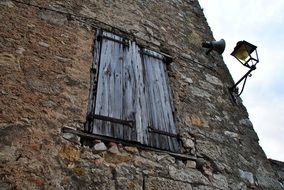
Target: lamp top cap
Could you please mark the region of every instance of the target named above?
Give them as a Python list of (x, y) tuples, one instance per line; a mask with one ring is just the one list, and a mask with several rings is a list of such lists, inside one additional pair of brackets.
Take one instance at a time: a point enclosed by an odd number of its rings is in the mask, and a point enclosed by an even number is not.
[(245, 46), (245, 47), (250, 55), (255, 49), (256, 51), (257, 46), (254, 45), (244, 40), (243, 41), (239, 41), (234, 49), (234, 51), (230, 54), (234, 56), (239, 49), (243, 46)]

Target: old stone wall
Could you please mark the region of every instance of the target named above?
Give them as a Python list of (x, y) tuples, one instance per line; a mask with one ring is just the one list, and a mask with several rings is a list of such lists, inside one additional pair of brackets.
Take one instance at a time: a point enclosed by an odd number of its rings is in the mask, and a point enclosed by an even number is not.
[[(273, 168), (258, 143), (258, 138), (249, 119), (245, 107), (240, 103), (234, 105), (226, 88), (234, 83), (221, 57), (213, 51), (210, 56), (205, 55), (205, 50), (201, 48), (201, 43), (206, 40), (213, 40), (212, 34), (197, 0), (135, 0), (116, 0), (44, 1), (40, 0), (18, 1), (1, 0), (0, 5), (0, 106), (0, 188), (6, 189), (155, 189), (283, 189)], [(164, 153), (145, 150), (110, 142), (96, 141), (94, 146), (90, 147), (80, 145), (79, 137), (69, 134), (61, 134), (61, 127), (83, 128), (86, 117), (90, 84), (90, 69), (93, 58), (92, 50), (96, 31), (100, 28), (129, 36), (140, 44), (155, 50), (165, 52), (173, 56), (173, 62), (168, 68), (173, 95), (178, 127), (186, 154), (193, 159), (183, 159)]]
[(271, 160), (269, 160), (272, 166), (272, 167), (276, 172), (278, 179), (282, 184), (283, 186), (284, 182), (284, 162), (279, 161), (270, 159)]

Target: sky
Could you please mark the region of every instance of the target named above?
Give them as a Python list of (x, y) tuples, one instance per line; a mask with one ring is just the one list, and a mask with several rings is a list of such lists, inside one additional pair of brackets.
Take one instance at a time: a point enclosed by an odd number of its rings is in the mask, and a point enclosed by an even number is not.
[(226, 48), (223, 57), (226, 64), (229, 69), (231, 74), (236, 82), (247, 72), (247, 68), (241, 65), (234, 57), (230, 55), (238, 41), (245, 40), (257, 46), (257, 50), (259, 57), (259, 62), (256, 70), (252, 72), (252, 77), (248, 78), (244, 91), (241, 96), (242, 100), (248, 111), (250, 120), (251, 120), (258, 135), (260, 144), (268, 158), (284, 161), (284, 68), (284, 47), (284, 0), (200, 0), (199, 1), (216, 40), (225, 39), (226, 43)]

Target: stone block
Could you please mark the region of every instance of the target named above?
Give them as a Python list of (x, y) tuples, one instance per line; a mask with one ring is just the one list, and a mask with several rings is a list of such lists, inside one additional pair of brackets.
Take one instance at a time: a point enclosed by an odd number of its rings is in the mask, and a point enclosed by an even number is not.
[(194, 148), (195, 143), (194, 142), (192, 139), (184, 138), (182, 138), (183, 146), (186, 148)]
[(142, 177), (138, 180), (132, 180), (122, 177), (118, 177), (116, 180), (117, 189), (122, 190), (142, 190), (143, 188), (143, 181)]
[(6, 145), (11, 146), (15, 143), (15, 139), (19, 138), (29, 133), (30, 128), (22, 124), (12, 123), (13, 124), (0, 123), (0, 144), (5, 146)]
[(49, 48), (50, 46), (48, 43), (40, 41), (41, 42), (38, 42), (39, 45), (43, 47)]
[(229, 131), (225, 131), (224, 134), (229, 137), (234, 139), (238, 139), (239, 138), (239, 134)]
[(211, 186), (197, 185), (196, 185), (192, 187), (192, 190), (216, 190), (216, 188)]
[(212, 182), (213, 186), (219, 189), (226, 190), (228, 189), (228, 184), (227, 179), (224, 175), (220, 174), (214, 174), (213, 176), (213, 180)]
[(202, 127), (207, 127), (207, 123), (204, 119), (199, 117), (195, 115), (193, 115), (190, 117), (191, 123), (193, 126)]
[(246, 171), (240, 170), (239, 168), (239, 174), (242, 179), (243, 179), (246, 184), (250, 186), (254, 186), (255, 184), (254, 176), (253, 173)]
[(177, 169), (172, 166), (169, 166), (169, 174), (171, 178), (171, 179), (179, 181), (181, 181), (189, 183), (196, 183), (206, 185), (210, 184), (209, 183), (208, 179), (199, 171), (195, 169), (189, 169), (191, 168), (185, 169)]
[(239, 120), (239, 124), (242, 125), (249, 127), (252, 127), (253, 125), (251, 121), (249, 120), (251, 119), (245, 118), (247, 119), (243, 119)]
[(161, 155), (157, 156), (157, 162), (163, 165), (170, 165), (174, 164), (176, 160), (175, 159), (175, 158), (169, 155), (165, 154), (166, 155)]
[(193, 80), (191, 78), (187, 77), (184, 75), (180, 73), (181, 75), (181, 77), (186, 83), (191, 84), (193, 83)]
[(104, 157), (105, 161), (112, 164), (116, 164), (125, 163), (133, 159), (132, 157), (133, 156), (127, 153), (123, 153), (115, 154), (108, 152), (108, 153), (104, 155)]
[(205, 76), (207, 81), (212, 84), (214, 84), (219, 86), (223, 86), (223, 83), (216, 77), (209, 74), (206, 74)]
[(89, 174), (92, 179), (93, 182), (98, 183), (107, 183), (113, 179), (113, 176), (111, 168), (106, 166), (107, 165), (102, 165), (100, 166), (95, 168), (91, 168), (91, 170), (90, 174)]
[(81, 154), (81, 158), (83, 159), (90, 160), (94, 160), (102, 158), (100, 155), (92, 153), (91, 150), (84, 150)]
[(6, 74), (4, 73), (9, 73), (13, 71), (19, 71), (20, 69), (20, 65), (15, 55), (14, 55), (10, 53), (9, 53), (4, 52), (0, 53), (0, 63), (1, 75)]
[(220, 150), (220, 148), (215, 144), (209, 141), (206, 141), (196, 140), (196, 144), (195, 145), (197, 153), (198, 154), (204, 155), (208, 157), (213, 160), (219, 160), (222, 156)]
[(186, 162), (186, 166), (187, 168), (191, 168), (195, 169), (196, 167), (196, 162), (194, 161), (189, 160)]
[(70, 145), (67, 145), (63, 146), (59, 152), (59, 155), (62, 159), (73, 162), (74, 161), (78, 160), (80, 157), (80, 150), (76, 147)]
[(179, 181), (172, 180), (164, 178), (156, 177), (147, 177), (145, 180), (145, 190), (176, 190), (174, 189), (183, 190), (192, 190), (191, 184), (183, 182)]
[(94, 145), (94, 150), (99, 151), (106, 151), (107, 149), (107, 148), (103, 142), (101, 142)]
[(7, 146), (0, 146), (0, 162), (2, 163), (9, 162), (11, 160), (15, 160), (17, 156), (16, 153), (16, 149), (15, 147)]
[(159, 168), (165, 168), (160, 164), (158, 163), (145, 158), (139, 156), (135, 156), (134, 159), (134, 165), (138, 167), (150, 169)]
[(116, 144), (113, 145), (112, 144), (108, 150), (110, 153), (115, 154), (120, 154), (120, 152)]
[(46, 100), (48, 101), (44, 101), (41, 103), (43, 107), (52, 108), (56, 107), (57, 106), (56, 102), (55, 102), (51, 100)]
[(198, 88), (199, 87), (189, 86), (190, 89), (193, 96), (202, 97), (200, 98), (210, 99), (211, 96), (212, 98), (212, 93), (211, 95), (208, 91)]
[(42, 19), (48, 22), (48, 23), (61, 26), (62, 25), (67, 21), (67, 17), (63, 14), (57, 13), (58, 12), (42, 9), (38, 12), (38, 16)]
[(124, 148), (127, 152), (135, 154), (139, 153), (139, 151), (137, 147), (127, 146), (124, 147)]
[(202, 88), (203, 89), (211, 92), (214, 91), (212, 92), (216, 91), (215, 85), (214, 87), (211, 83), (203, 81), (200, 80), (199, 83)]
[(61, 91), (62, 90), (60, 85), (54, 81), (52, 81), (52, 82), (40, 79), (33, 78), (35, 79), (28, 79), (27, 82), (30, 89), (46, 94), (55, 95), (59, 94)]
[(6, 6), (10, 8), (13, 8), (15, 6), (13, 2), (9, 0), (2, 0), (1, 2), (0, 0), (0, 5)]
[(139, 170), (139, 169), (129, 164), (124, 163), (117, 165), (117, 167), (115, 169), (115, 175), (118, 189), (126, 190), (131, 189), (135, 190), (142, 189), (143, 183), (143, 179), (142, 174)]

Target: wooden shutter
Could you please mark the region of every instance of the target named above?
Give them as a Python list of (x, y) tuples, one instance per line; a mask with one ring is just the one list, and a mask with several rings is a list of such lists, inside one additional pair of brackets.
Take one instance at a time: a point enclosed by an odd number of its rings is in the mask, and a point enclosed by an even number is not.
[(130, 141), (134, 141), (148, 146), (179, 152), (179, 146), (176, 134), (177, 134), (174, 121), (171, 100), (171, 94), (169, 88), (166, 68), (163, 62), (163, 56), (152, 51), (146, 50), (142, 50), (135, 42), (126, 40), (114, 34), (103, 32), (100, 38), (100, 43), (97, 43), (95, 50), (98, 57), (93, 58), (97, 63), (97, 83), (94, 81), (93, 92), (91, 99), (93, 105), (90, 109), (94, 119), (89, 125), (89, 131), (93, 133)]
[(161, 54), (148, 50), (143, 50), (143, 62), (145, 69), (146, 76), (145, 77), (147, 92), (148, 107), (149, 117), (149, 121), (148, 130), (149, 140), (148, 144), (151, 146), (176, 152), (180, 151), (176, 126), (175, 125), (173, 112), (172, 97), (169, 85), (168, 77), (165, 62), (164, 64), (165, 58)]
[[(110, 33), (104, 32), (102, 38), (98, 75), (98, 81), (96, 97), (95, 114), (95, 120), (93, 128), (93, 133), (109, 136), (126, 140), (138, 141), (143, 144), (147, 144), (147, 136), (145, 136), (145, 128), (142, 127), (147, 125), (146, 120), (146, 104), (145, 87), (143, 77), (143, 70), (138, 47), (135, 42), (127, 42), (122, 38)], [(123, 124), (123, 122), (129, 122), (130, 125)]]

